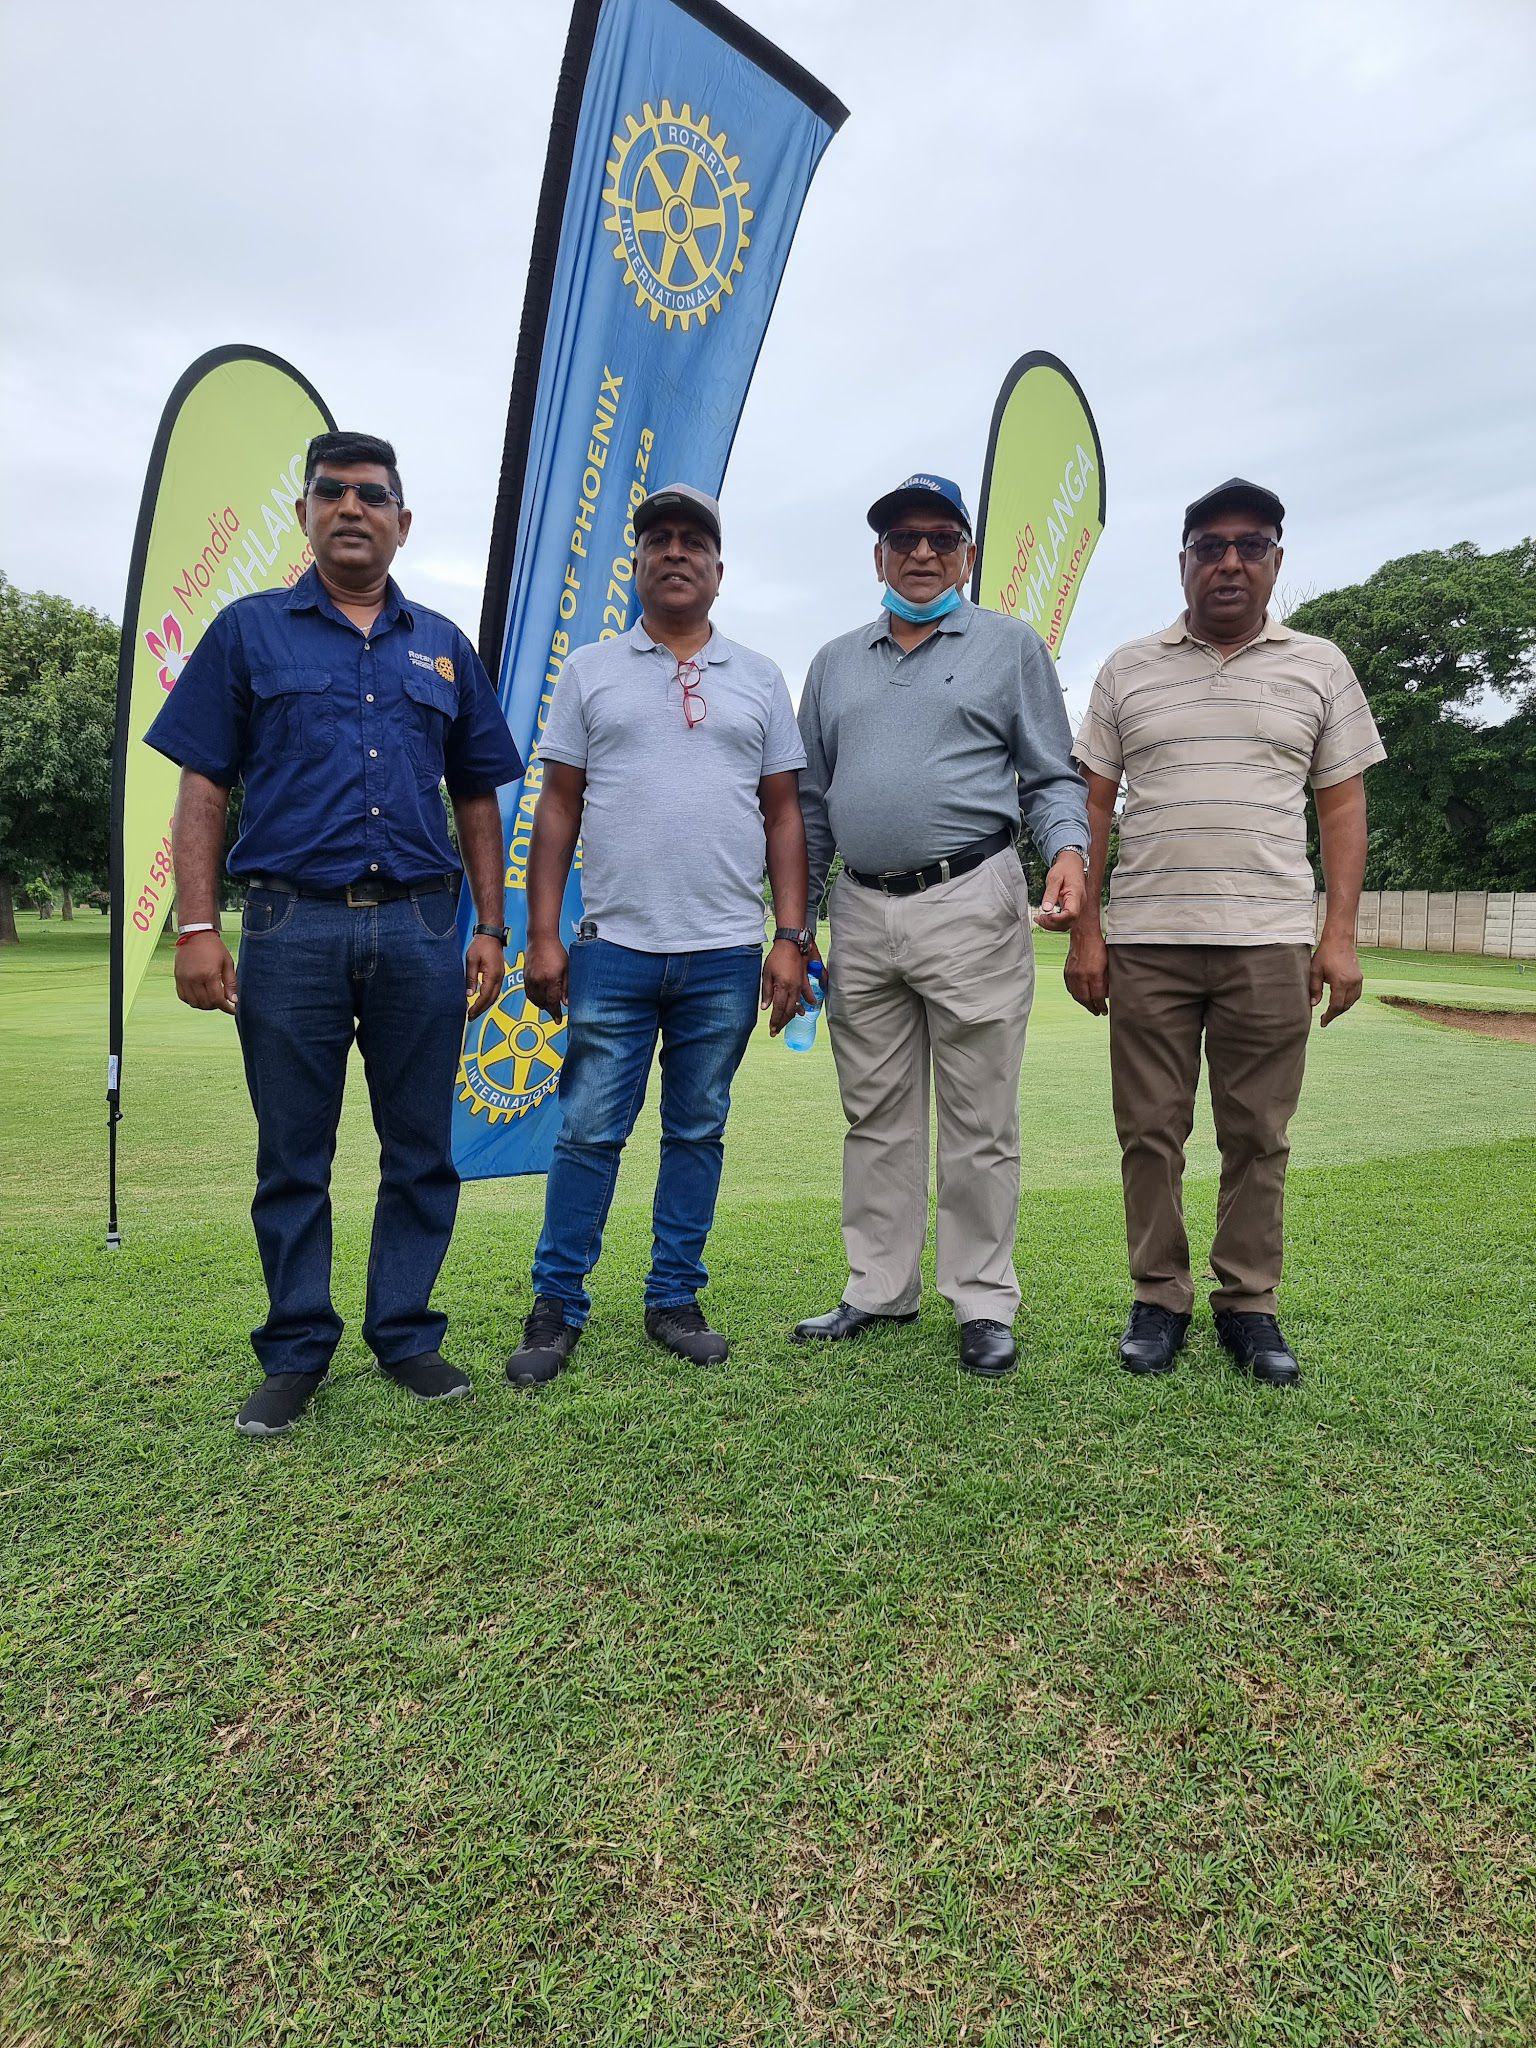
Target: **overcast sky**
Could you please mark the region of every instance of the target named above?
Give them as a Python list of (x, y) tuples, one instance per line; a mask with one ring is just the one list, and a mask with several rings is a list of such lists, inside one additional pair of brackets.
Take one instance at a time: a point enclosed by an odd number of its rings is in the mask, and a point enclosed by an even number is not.
[[(1467, 539), (1495, 548), (1536, 530), (1536, 121), (1536, 7), (1531, 0), (1271, 0), (1271, 5), (948, 3), (934, 0), (746, 0), (739, 11), (824, 80), (852, 110), (813, 184), (726, 480), (724, 630), (779, 658), (795, 688), (815, 647), (876, 609), (863, 508), (917, 466), (957, 476), (973, 502), (996, 388), (1016, 355), (1045, 346), (1073, 366), (1094, 408), (1105, 448), (1109, 521), (1071, 625), (1062, 675), (1076, 710), (1105, 651), (1175, 615), (1179, 508), (1233, 471), (1269, 482), (1289, 505), (1283, 587), (1297, 594), (1356, 580), (1393, 555)], [(475, 631), (531, 226), (567, 12), (561, 0), (270, 0), (258, 9), (169, 0), (0, 0), (4, 189), (0, 566), (19, 585), (57, 590), (119, 616), (143, 471), (160, 409), (178, 373), (208, 346), (249, 340), (286, 355), (314, 381), (340, 421), (394, 438), (417, 520), (400, 581)]]

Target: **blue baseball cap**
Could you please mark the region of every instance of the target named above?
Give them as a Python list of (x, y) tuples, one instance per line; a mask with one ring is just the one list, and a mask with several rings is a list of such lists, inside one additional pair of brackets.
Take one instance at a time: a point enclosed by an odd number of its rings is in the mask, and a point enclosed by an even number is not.
[(950, 512), (958, 516), (968, 535), (973, 531), (972, 522), (958, 485), (954, 481), (929, 473), (914, 473), (868, 508), (868, 524), (878, 535), (888, 531), (896, 515), (906, 507), (921, 505)]

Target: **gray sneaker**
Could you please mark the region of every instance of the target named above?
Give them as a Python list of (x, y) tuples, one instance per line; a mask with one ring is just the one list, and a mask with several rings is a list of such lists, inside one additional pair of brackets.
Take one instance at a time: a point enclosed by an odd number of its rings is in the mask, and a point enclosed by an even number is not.
[(236, 1420), (236, 1428), (240, 1433), (253, 1437), (269, 1437), (287, 1434), (309, 1404), (315, 1392), (328, 1376), (323, 1372), (281, 1372), (268, 1375), (242, 1406)]
[(385, 1377), (422, 1401), (436, 1401), (473, 1397), (473, 1386), (467, 1374), (460, 1368), (445, 1361), (438, 1352), (434, 1351), (380, 1367)]

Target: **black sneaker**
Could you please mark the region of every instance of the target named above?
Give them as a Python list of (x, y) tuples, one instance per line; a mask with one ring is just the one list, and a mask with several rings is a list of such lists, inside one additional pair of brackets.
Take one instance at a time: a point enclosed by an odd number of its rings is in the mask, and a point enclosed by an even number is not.
[(1173, 1371), (1178, 1354), (1185, 1344), (1191, 1320), (1189, 1314), (1170, 1311), (1161, 1305), (1138, 1300), (1133, 1303), (1128, 1323), (1119, 1343), (1119, 1358), (1125, 1370), (1141, 1375), (1164, 1374)]
[(719, 1364), (726, 1360), (729, 1348), (726, 1338), (711, 1330), (697, 1304), (687, 1304), (682, 1306), (646, 1309), (644, 1324), (648, 1336), (677, 1356), (697, 1365)]
[(324, 1372), (300, 1372), (270, 1373), (243, 1405), (236, 1419), (236, 1430), (251, 1437), (271, 1437), (288, 1433), (309, 1404), (315, 1392), (327, 1376)]
[(508, 1358), (505, 1369), (507, 1380), (515, 1386), (529, 1388), (546, 1384), (555, 1378), (579, 1340), (580, 1329), (565, 1322), (562, 1302), (555, 1298), (538, 1296), (524, 1324), (522, 1346)]
[(444, 1360), (438, 1352), (432, 1351), (389, 1365), (380, 1365), (384, 1376), (425, 1402), (473, 1397), (473, 1386), (466, 1372)]
[(1289, 1387), (1299, 1382), (1301, 1375), (1299, 1364), (1283, 1336), (1273, 1314), (1219, 1311), (1214, 1314), (1216, 1335), (1223, 1348), (1259, 1382), (1276, 1387)]

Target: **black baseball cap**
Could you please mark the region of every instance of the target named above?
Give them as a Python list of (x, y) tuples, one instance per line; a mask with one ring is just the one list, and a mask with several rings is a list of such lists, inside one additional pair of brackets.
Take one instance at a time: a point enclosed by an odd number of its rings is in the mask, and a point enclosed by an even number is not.
[(686, 483), (675, 483), (660, 488), (646, 497), (635, 510), (633, 524), (637, 538), (649, 526), (664, 517), (682, 517), (708, 530), (718, 546), (721, 542), (720, 508), (716, 499), (699, 489)]
[(867, 515), (870, 527), (878, 534), (887, 533), (896, 515), (910, 506), (921, 506), (947, 512), (958, 517), (968, 535), (973, 531), (971, 519), (958, 486), (955, 482), (932, 473), (916, 473), (874, 502)]
[(1265, 523), (1274, 526), (1277, 537), (1281, 534), (1285, 508), (1275, 493), (1246, 479), (1234, 477), (1219, 485), (1188, 505), (1184, 514), (1182, 541), (1187, 541), (1191, 530), (1219, 512), (1231, 509), (1253, 510)]

